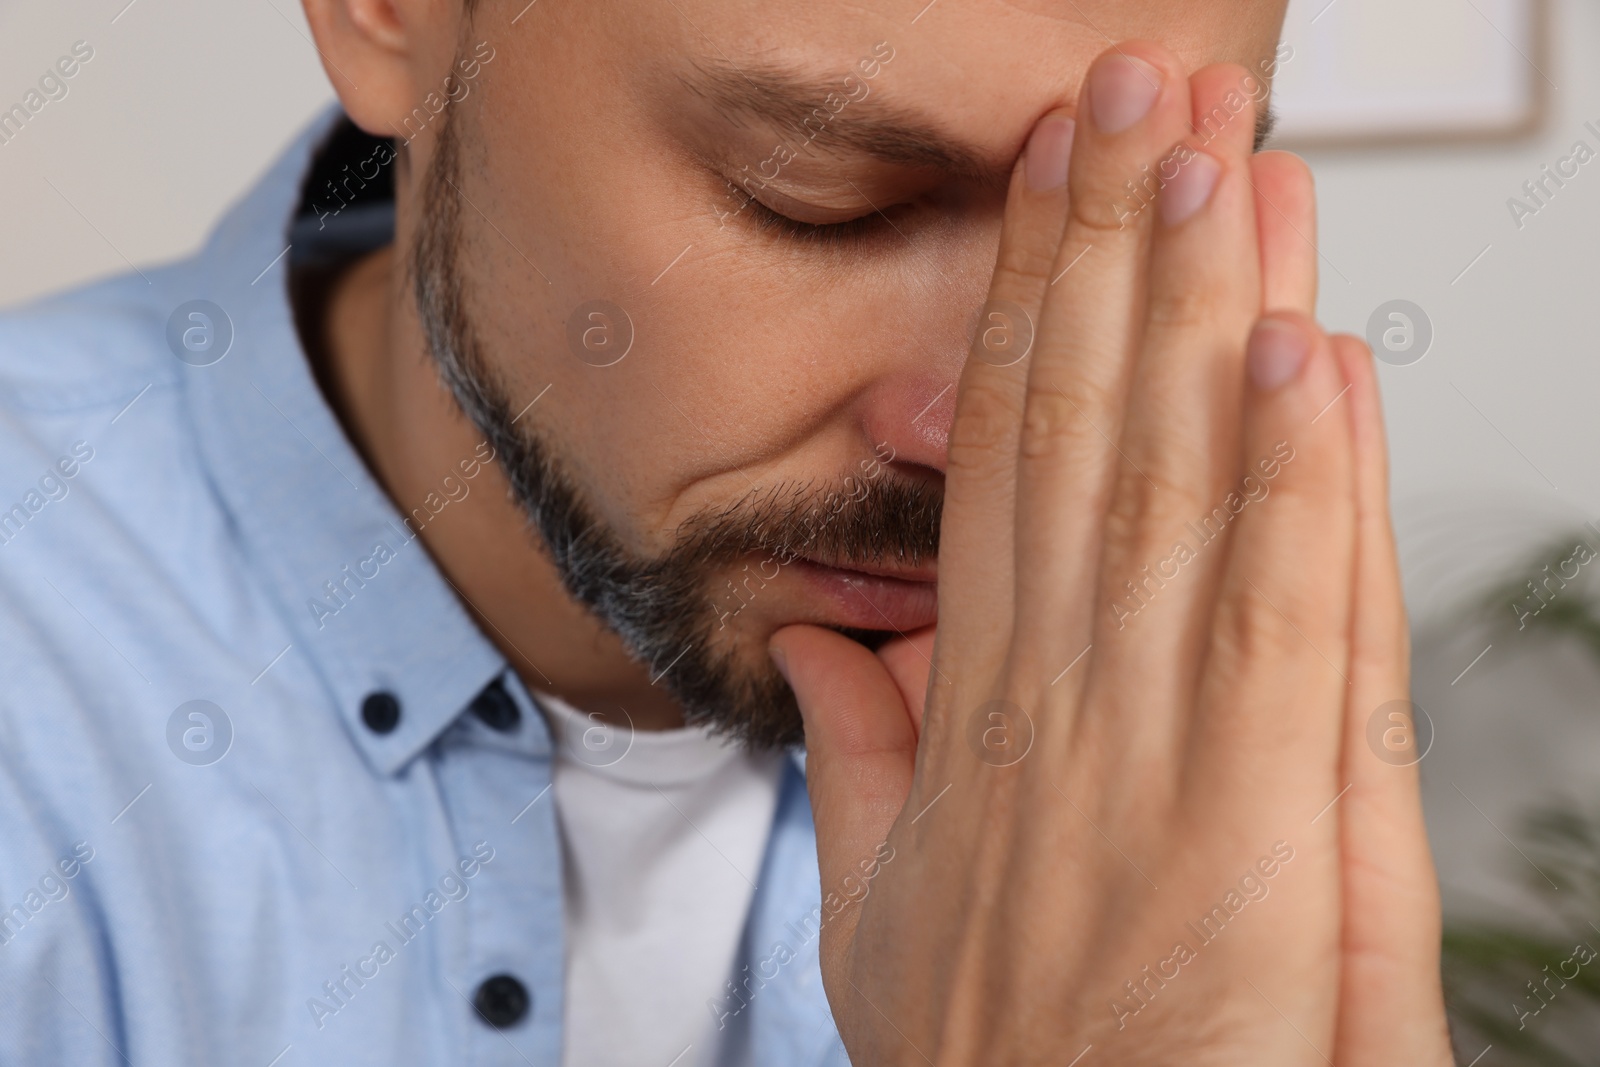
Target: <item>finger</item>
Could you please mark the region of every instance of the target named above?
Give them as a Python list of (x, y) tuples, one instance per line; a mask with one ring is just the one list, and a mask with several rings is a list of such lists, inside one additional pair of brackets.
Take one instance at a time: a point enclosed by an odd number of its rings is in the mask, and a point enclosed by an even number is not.
[[(1342, 334), (1331, 339), (1350, 391), (1338, 402), (1349, 422), (1355, 452), (1356, 566), (1352, 609), (1350, 695), (1344, 730), (1344, 781), (1350, 788), (1331, 815), (1339, 820), (1344, 869), (1344, 955), (1337, 1061), (1349, 1067), (1377, 1067), (1394, 1062), (1448, 1064), (1448, 1033), (1417, 1026), (1417, 1020), (1443, 1017), (1439, 970), (1440, 910), (1436, 879), (1423, 819), (1418, 776), (1419, 731), (1384, 711), (1409, 698), (1409, 638), (1388, 503), (1387, 459), (1380, 401), (1371, 351), (1358, 339)], [(1369, 725), (1376, 716), (1380, 728), (1375, 749)]]
[(1267, 83), (1236, 63), (1216, 63), (1200, 69), (1190, 76), (1193, 130), (1196, 140), (1219, 154), (1247, 157), (1254, 153), (1258, 111), (1263, 105), (1269, 90)]
[(1067, 224), (1041, 314), (1040, 334), (1029, 378), (1017, 458), (1016, 567), (1018, 574), (1015, 668), (1039, 675), (1041, 688), (1086, 647), (1101, 541), (1100, 526), (1111, 495), (1128, 378), (1140, 338), (1150, 229), (1155, 225), (1153, 170), (1190, 129), (1189, 84), (1179, 61), (1166, 48), (1147, 42), (1127, 42), (1102, 55), (1091, 67), (1085, 82), (1070, 180), (1071, 200)]
[(1315, 314), (1317, 284), (1316, 220), (1313, 177), (1309, 168), (1298, 156), (1280, 150), (1258, 153), (1252, 159), (1251, 173), (1255, 191), (1264, 309), (1269, 310), (1291, 310), (1310, 316)]
[[(1249, 493), (1259, 478), (1241, 479), (1239, 454), (1244, 355), (1251, 328), (1262, 312), (1249, 151), (1255, 115), (1241, 87), (1251, 75), (1231, 64), (1199, 71), (1191, 81), (1196, 113), (1223, 116), (1206, 133), (1186, 139), (1163, 161), (1150, 260), (1146, 325), (1128, 401), (1115, 498), (1107, 515), (1096, 642), (1103, 678), (1141, 677), (1150, 698), (1137, 718), (1109, 711), (1105, 725), (1120, 739), (1112, 748), (1138, 771), (1180, 747), (1208, 632), (1206, 622), (1225, 561), (1230, 514), (1221, 504), (1228, 493)], [(1205, 541), (1214, 526), (1219, 539)]]
[[(1350, 434), (1347, 420), (1329, 405), (1346, 384), (1326, 336), (1312, 320), (1281, 311), (1263, 319), (1252, 332), (1247, 353), (1244, 456), (1269, 491), (1255, 500), (1240, 495), (1228, 498), (1233, 540), (1219, 595), (1199, 713), (1193, 725), (1191, 787), (1197, 800), (1211, 795), (1255, 808), (1257, 798), (1273, 796), (1276, 808), (1310, 806), (1306, 818), (1335, 795), (1343, 712), (1349, 688), (1349, 613), (1355, 513)], [(1331, 822), (1306, 832), (1325, 836), (1332, 854)]]
[(914, 729), (920, 734), (938, 625), (933, 625), (892, 638), (878, 650), (878, 657), (884, 663), (900, 692), (907, 711), (911, 717)]
[[(822, 893), (838, 892), (846, 876), (859, 871), (862, 861), (874, 856), (903, 808), (912, 783), (918, 737), (898, 686), (883, 662), (867, 648), (835, 632), (806, 624), (780, 628), (770, 644), (773, 659), (795, 693), (804, 720), (807, 783), (816, 831)], [(828, 919), (822, 952), (832, 952), (831, 945), (847, 945), (859, 915), (852, 906)]]
[(939, 597), (946, 639), (965, 649), (1003, 642), (1009, 630), (1012, 608), (1013, 562), (1010, 526), (1014, 512), (1015, 456), (1030, 351), (1038, 324), (1038, 310), (1067, 216), (1067, 171), (1077, 124), (1064, 109), (1049, 112), (1037, 122), (1013, 173), (1007, 201), (995, 271), (960, 384), (950, 437), (940, 541)]

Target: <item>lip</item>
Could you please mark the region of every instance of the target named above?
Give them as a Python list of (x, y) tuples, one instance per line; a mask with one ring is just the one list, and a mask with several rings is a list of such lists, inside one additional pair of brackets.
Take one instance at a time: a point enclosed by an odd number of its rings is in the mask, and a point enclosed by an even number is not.
[(854, 628), (908, 632), (934, 623), (937, 618), (937, 600), (936, 563), (914, 568), (897, 568), (880, 565), (838, 567), (799, 557), (792, 565), (808, 586), (831, 602), (830, 621)]

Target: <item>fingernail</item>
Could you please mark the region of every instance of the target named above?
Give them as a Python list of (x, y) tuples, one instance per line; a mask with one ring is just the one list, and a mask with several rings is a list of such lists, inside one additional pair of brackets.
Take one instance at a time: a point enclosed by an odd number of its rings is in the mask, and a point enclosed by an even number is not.
[(1060, 187), (1067, 180), (1071, 151), (1075, 130), (1075, 122), (1071, 117), (1052, 115), (1039, 121), (1030, 136), (1025, 152), (1025, 177), (1029, 189), (1036, 192), (1048, 191)]
[(1178, 165), (1176, 175), (1160, 189), (1160, 209), (1163, 221), (1170, 226), (1182, 223), (1200, 210), (1210, 198), (1221, 172), (1221, 166), (1215, 158), (1203, 152), (1186, 149), (1188, 159)]
[(1089, 88), (1091, 108), (1096, 126), (1101, 132), (1112, 134), (1128, 129), (1144, 117), (1150, 110), (1160, 93), (1162, 77), (1161, 72), (1150, 64), (1135, 57), (1118, 54), (1103, 58), (1095, 64), (1089, 76)]
[(1305, 363), (1309, 352), (1309, 341), (1303, 329), (1297, 324), (1277, 319), (1267, 318), (1260, 321), (1253, 331), (1248, 343), (1246, 360), (1249, 374), (1257, 390), (1268, 391), (1278, 389), (1295, 378)]
[(784, 677), (785, 682), (789, 682), (786, 656), (778, 646), (769, 646), (769, 655), (780, 674)]

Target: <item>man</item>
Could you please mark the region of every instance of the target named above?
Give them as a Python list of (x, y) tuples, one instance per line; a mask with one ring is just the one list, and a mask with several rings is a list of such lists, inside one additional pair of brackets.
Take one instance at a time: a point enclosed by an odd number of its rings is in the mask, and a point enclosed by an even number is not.
[(0, 1062), (29, 1063), (1033, 1064), (1450, 1062), (1437, 976), (1438, 911), (1412, 770), (1373, 759), (1364, 738), (1373, 711), (1406, 696), (1405, 631), (1388, 525), (1375, 379), (1364, 347), (1317, 328), (1310, 177), (1291, 156), (1252, 153), (1283, 5), (1048, 0), (861, 6), (306, 0), (317, 46), (343, 105), (300, 138), (191, 261), (86, 288), (4, 320), (4, 740)]

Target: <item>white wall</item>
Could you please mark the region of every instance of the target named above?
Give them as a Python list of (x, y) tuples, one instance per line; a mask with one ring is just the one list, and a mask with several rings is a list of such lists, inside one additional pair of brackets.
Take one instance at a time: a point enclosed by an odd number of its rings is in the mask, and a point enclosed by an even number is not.
[(196, 248), (224, 207), (251, 184), (299, 126), (333, 97), (309, 40), (298, 0), (134, 0), (74, 0), (68, 3), (17, 0), (0, 5), (0, 110), (15, 105), (77, 40), (89, 43), (95, 54), (67, 84), (67, 96), (47, 103), (17, 136), (0, 147), (0, 304), (10, 303), (83, 279), (127, 271), (129, 260), (140, 265), (178, 257)]

